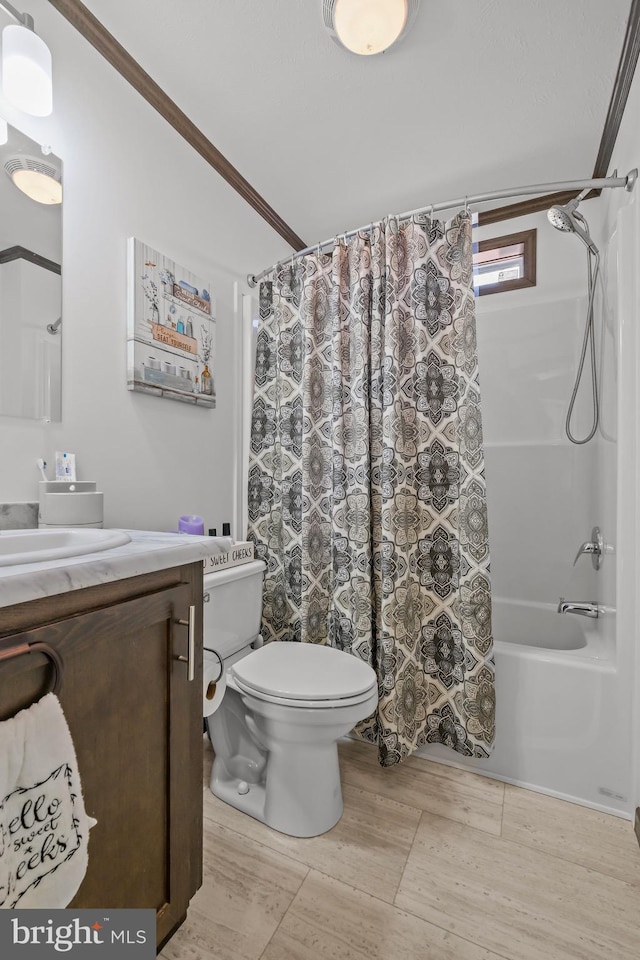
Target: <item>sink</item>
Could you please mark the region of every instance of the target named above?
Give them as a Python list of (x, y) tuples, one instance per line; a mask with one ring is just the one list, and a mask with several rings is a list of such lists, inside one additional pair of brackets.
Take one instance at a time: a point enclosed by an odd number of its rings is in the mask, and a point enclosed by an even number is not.
[(123, 531), (115, 530), (71, 528), (67, 529), (41, 529), (33, 529), (0, 531), (0, 566), (42, 562), (58, 559), (86, 555), (120, 546), (130, 542), (130, 536)]

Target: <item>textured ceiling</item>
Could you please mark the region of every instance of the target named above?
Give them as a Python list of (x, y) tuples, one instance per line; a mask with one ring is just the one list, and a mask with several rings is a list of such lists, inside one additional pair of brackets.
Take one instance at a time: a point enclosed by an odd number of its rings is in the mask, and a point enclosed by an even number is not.
[(337, 46), (322, 27), (321, 0), (131, 0), (127, 4), (103, 0), (85, 0), (86, 5), (291, 227), (310, 244), (383, 216), (459, 196), (525, 184), (591, 176), (621, 51), (631, 0), (422, 0), (413, 29), (397, 47), (378, 57), (358, 58)]

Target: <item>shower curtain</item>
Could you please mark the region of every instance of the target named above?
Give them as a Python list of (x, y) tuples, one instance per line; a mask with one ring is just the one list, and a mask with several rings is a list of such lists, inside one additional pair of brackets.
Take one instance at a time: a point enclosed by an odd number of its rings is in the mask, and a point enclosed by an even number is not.
[(348, 241), (336, 242), (332, 255), (314, 253), (277, 268), (272, 281), (261, 284), (249, 479), (249, 534), (267, 565), (263, 617), (264, 638), (329, 644), (361, 658), (375, 668), (380, 692), (377, 712), (357, 727), (360, 736), (377, 743), (382, 766), (396, 764), (422, 745), (440, 742), (467, 756), (486, 757), (493, 741), (495, 707), (486, 504), (472, 272), (471, 215), (463, 211), (446, 224), (422, 215), (402, 224), (390, 217)]

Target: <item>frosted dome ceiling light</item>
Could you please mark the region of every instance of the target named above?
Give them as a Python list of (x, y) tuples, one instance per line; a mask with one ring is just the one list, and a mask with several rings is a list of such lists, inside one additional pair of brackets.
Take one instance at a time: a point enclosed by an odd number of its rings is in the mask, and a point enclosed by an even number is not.
[(33, 116), (49, 116), (52, 111), (52, 65), (50, 52), (46, 44), (34, 31), (33, 18), (28, 14), (21, 14), (5, 0), (0, 0), (0, 7), (18, 22), (5, 27), (2, 32), (2, 91), (7, 101), (20, 110)]
[(325, 25), (335, 41), (356, 54), (368, 56), (382, 53), (398, 41), (412, 23), (418, 8), (419, 0), (323, 0), (323, 17)]
[(25, 155), (16, 155), (8, 159), (4, 165), (5, 172), (9, 175), (16, 187), (24, 193), (31, 199), (43, 204), (60, 204), (62, 200), (62, 188), (59, 171), (52, 165), (38, 158)]

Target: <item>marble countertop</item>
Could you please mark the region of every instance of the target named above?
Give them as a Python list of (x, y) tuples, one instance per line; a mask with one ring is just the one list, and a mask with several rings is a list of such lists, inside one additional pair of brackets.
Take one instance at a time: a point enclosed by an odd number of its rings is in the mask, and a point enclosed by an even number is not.
[(0, 567), (0, 607), (107, 583), (201, 560), (226, 552), (231, 544), (231, 539), (147, 531), (125, 530), (131, 539), (127, 544), (99, 552), (68, 558)]

